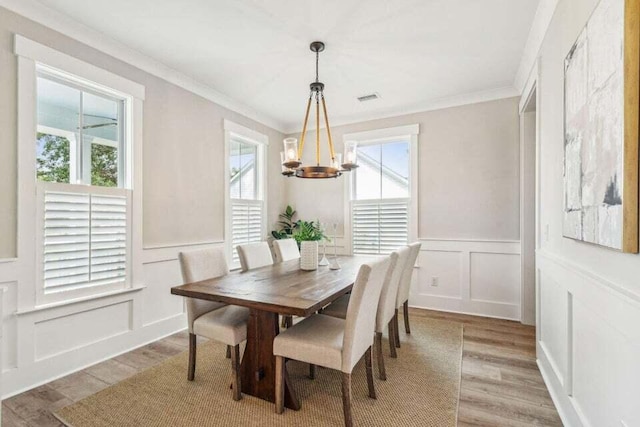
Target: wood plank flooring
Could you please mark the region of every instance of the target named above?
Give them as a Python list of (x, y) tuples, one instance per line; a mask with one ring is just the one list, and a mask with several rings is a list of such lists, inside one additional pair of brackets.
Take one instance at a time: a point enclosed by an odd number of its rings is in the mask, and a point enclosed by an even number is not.
[[(420, 316), (464, 323), (463, 356), (458, 426), (563, 426), (537, 367), (535, 359), (535, 328), (510, 321), (410, 308), (410, 317)], [(176, 334), (10, 398), (2, 402), (2, 427), (62, 426), (52, 414), (58, 409), (114, 384), (187, 349), (188, 335), (185, 331)], [(401, 340), (404, 335), (404, 327), (400, 325)]]

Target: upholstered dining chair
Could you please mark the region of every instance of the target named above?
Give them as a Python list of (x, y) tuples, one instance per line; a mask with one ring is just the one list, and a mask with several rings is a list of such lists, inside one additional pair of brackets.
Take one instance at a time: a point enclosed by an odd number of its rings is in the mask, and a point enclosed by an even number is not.
[[(395, 319), (396, 299), (401, 276), (410, 253), (410, 248), (407, 245), (390, 255), (390, 267), (384, 282), (377, 308), (376, 318), (375, 339), (374, 345), (378, 367), (379, 378), (386, 381), (386, 372), (382, 347), (382, 335), (385, 329), (388, 329), (389, 342), (391, 357), (397, 357), (396, 350), (396, 341), (395, 336), (399, 333), (395, 328)], [(346, 295), (324, 309), (323, 314), (345, 319), (350, 296)]]
[[(273, 240), (273, 245), (275, 256), (275, 261), (279, 263), (300, 258), (299, 248), (295, 239), (288, 238), (288, 239)], [(285, 328), (290, 327), (293, 323), (293, 317), (289, 315), (286, 315), (282, 317), (281, 327)]]
[(273, 351), (276, 358), (276, 413), (283, 413), (284, 407), (285, 359), (291, 359), (342, 371), (342, 392), (345, 426), (352, 426), (351, 401), (351, 374), (355, 365), (364, 355), (366, 368), (369, 397), (376, 399), (372, 367), (372, 355), (373, 333), (375, 328), (376, 310), (371, 308), (377, 305), (385, 278), (389, 269), (390, 259), (386, 257), (377, 261), (361, 265), (350, 298), (346, 319), (341, 319), (320, 314), (315, 314), (277, 335), (273, 342)]
[(273, 245), (276, 261), (277, 262), (282, 262), (301, 258), (298, 246), (296, 240), (288, 238), (290, 239), (273, 240)]
[(421, 243), (416, 242), (409, 245), (411, 250), (401, 277), (396, 301), (395, 320), (395, 329), (398, 333), (395, 335), (396, 341), (396, 347), (400, 348), (399, 327), (398, 315), (400, 307), (403, 307), (403, 312), (405, 328), (405, 333), (410, 334), (410, 329), (408, 307), (408, 302), (414, 267), (421, 248)]
[[(187, 307), (189, 338), (189, 355), (188, 380), (193, 381), (195, 376), (197, 335), (224, 343), (231, 352), (233, 400), (241, 400), (240, 364), (239, 344), (247, 339), (247, 322), (250, 311), (246, 308), (215, 302), (186, 298)], [(229, 270), (224, 251), (218, 248), (182, 252), (178, 254), (184, 283), (189, 283), (223, 276), (228, 274)]]
[(274, 261), (269, 246), (267, 242), (258, 242), (242, 245), (238, 245), (236, 248), (240, 261), (242, 271), (246, 271), (264, 266), (273, 265)]

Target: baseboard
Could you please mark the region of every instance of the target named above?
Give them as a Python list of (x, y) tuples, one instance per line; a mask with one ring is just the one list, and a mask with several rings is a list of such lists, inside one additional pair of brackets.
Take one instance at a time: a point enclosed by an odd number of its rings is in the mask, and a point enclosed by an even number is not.
[(584, 425), (580, 420), (580, 418), (574, 409), (569, 396), (566, 395), (558, 378), (553, 374), (553, 370), (549, 362), (546, 358), (544, 352), (538, 350), (538, 355), (537, 364), (550, 395), (564, 426), (569, 427), (583, 427)]

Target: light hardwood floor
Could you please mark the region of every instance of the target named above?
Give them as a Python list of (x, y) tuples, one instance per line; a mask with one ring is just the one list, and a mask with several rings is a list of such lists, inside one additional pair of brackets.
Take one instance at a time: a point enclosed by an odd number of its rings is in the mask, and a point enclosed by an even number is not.
[[(458, 426), (562, 426), (561, 422), (537, 367), (535, 359), (535, 329), (515, 322), (474, 316), (454, 314), (426, 310), (410, 309), (410, 316), (421, 316), (464, 323), (463, 357)], [(62, 426), (52, 414), (58, 409), (92, 394), (187, 349), (188, 337), (187, 332), (181, 332), (8, 399), (2, 402), (2, 426)], [(400, 325), (401, 340), (405, 329)]]

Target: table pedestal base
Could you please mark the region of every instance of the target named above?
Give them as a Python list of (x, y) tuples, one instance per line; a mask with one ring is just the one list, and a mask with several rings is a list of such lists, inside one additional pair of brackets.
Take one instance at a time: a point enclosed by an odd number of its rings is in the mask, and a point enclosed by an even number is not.
[[(247, 329), (247, 343), (240, 369), (242, 392), (271, 402), (275, 402), (275, 358), (273, 354), (273, 340), (279, 332), (278, 314), (259, 310), (251, 309)], [(285, 368), (285, 407), (299, 411), (300, 404), (291, 387), (289, 379)]]

